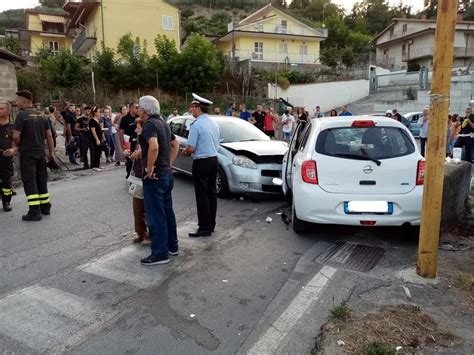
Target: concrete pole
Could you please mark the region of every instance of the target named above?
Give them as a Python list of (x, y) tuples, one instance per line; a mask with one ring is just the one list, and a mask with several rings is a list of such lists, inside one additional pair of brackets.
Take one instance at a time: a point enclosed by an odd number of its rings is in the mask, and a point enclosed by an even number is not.
[(438, 248), (442, 207), (442, 201), (447, 129), (447, 120), (449, 109), (449, 99), (451, 80), (451, 73), (453, 61), (454, 42), (457, 7), (457, 0), (439, 0), (438, 5), (434, 57), (432, 87), (431, 92), (431, 108), (429, 120), (429, 129), (427, 143), (426, 164), (420, 234), (417, 265), (417, 274), (426, 278), (435, 278), (437, 271)]

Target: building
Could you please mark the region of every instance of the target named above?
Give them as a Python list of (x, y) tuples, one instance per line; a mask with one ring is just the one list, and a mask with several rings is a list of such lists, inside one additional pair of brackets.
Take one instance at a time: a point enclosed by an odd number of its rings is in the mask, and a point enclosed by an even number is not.
[(53, 14), (49, 12), (29, 9), (25, 11), (25, 28), (17, 30), (20, 42), (21, 54), (25, 56), (37, 56), (43, 50), (48, 50), (51, 54), (56, 55), (62, 50), (69, 49), (73, 40), (66, 35), (66, 26), (68, 22), (68, 14)]
[(64, 9), (69, 15), (69, 21), (66, 28), (67, 36), (72, 37), (72, 51), (92, 58), (103, 45), (112, 49), (116, 49), (121, 37), (131, 32), (133, 38), (139, 37), (146, 47), (149, 54), (157, 53), (153, 42), (158, 34), (166, 35), (170, 39), (174, 40), (178, 50), (180, 43), (180, 15), (178, 9), (164, 0), (142, 0), (138, 2), (121, 0), (84, 0), (80, 1), (69, 1), (64, 5)]
[(16, 67), (22, 66), (26, 64), (26, 60), (19, 56), (14, 54), (3, 48), (0, 48), (0, 82), (2, 83), (0, 86), (0, 101), (10, 101), (14, 100), (17, 89)]
[[(385, 29), (376, 36), (376, 57), (378, 65), (391, 70), (400, 70), (407, 69), (409, 63), (414, 66), (425, 67), (429, 69), (433, 69), (433, 59), (435, 39), (436, 20), (396, 18)], [(468, 66), (474, 56), (474, 22), (470, 21), (463, 21), (461, 12), (459, 13), (456, 25), (454, 44), (454, 57), (453, 68)]]
[(249, 60), (253, 62), (282, 63), (291, 64), (319, 64), (320, 48), (320, 42), (327, 38), (327, 30), (313, 28), (300, 21), (285, 11), (268, 4), (245, 18), (236, 25), (230, 23), (226, 34), (214, 41), (218, 49), (226, 55), (239, 61)]

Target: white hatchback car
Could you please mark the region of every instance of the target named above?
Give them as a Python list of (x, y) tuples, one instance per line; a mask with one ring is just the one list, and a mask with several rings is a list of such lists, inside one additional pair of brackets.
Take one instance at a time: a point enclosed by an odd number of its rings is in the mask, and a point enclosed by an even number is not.
[(425, 163), (424, 159), (419, 152), (413, 136), (405, 126), (396, 120), (384, 117), (360, 116), (313, 118), (303, 129), (299, 126), (291, 141), (290, 148), (283, 161), (283, 190), (287, 197), (292, 197), (292, 211), (293, 229), (297, 232), (303, 232), (307, 222), (325, 224), (396, 226), (420, 225)]

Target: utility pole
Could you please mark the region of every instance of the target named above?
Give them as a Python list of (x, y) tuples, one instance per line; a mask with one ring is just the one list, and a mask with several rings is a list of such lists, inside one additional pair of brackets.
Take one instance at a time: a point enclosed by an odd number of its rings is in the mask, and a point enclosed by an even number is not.
[(455, 28), (456, 22), (457, 0), (439, 0), (438, 5), (434, 57), (432, 86), (430, 98), (431, 106), (429, 121), (429, 129), (427, 143), (426, 164), (420, 234), (418, 250), (417, 274), (426, 278), (435, 278), (437, 271), (438, 248), (441, 220), (444, 173), (447, 121), (449, 109), (449, 100), (453, 59)]

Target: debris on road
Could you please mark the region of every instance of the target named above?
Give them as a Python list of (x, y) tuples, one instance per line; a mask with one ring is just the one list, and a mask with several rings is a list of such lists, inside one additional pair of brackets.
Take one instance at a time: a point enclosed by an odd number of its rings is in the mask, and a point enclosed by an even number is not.
[(265, 220), (267, 223), (271, 223), (273, 219), (271, 217), (267, 217)]
[(225, 280), (221, 280), (223, 281), (221, 282), (228, 283), (228, 280), (224, 279)]
[(341, 347), (344, 346), (345, 346), (345, 342), (342, 340), (338, 340), (337, 343), (337, 345)]
[(281, 218), (284, 224), (285, 223), (287, 225), (289, 225), (291, 223), (291, 219), (286, 215), (287, 214), (283, 212), (282, 214), (281, 212)]
[(395, 349), (397, 352), (402, 350), (404, 348), (401, 346), (397, 346)]
[(409, 291), (408, 287), (404, 286), (401, 287), (404, 289), (406, 296), (410, 299), (412, 298), (410, 290)]
[(461, 242), (459, 243), (448, 241), (444, 241), (439, 244), (439, 249), (453, 251), (462, 251), (469, 250), (470, 248), (470, 246), (466, 244)]
[(244, 201), (244, 197), (242, 196), (240, 196), (240, 200), (243, 201)]
[(194, 318), (196, 315), (194, 314), (190, 314), (190, 318)]
[(277, 212), (274, 214), (278, 215), (282, 215), (282, 212)]

